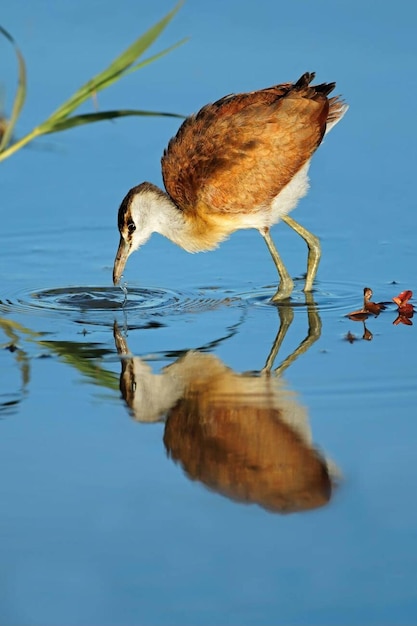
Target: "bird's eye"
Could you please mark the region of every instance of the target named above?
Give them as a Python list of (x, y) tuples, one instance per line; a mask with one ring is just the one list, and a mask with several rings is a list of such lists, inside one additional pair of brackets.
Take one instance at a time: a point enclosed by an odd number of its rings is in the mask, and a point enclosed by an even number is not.
[(134, 222), (133, 221), (129, 221), (127, 225), (128, 230), (129, 234), (131, 234), (136, 230), (136, 226)]

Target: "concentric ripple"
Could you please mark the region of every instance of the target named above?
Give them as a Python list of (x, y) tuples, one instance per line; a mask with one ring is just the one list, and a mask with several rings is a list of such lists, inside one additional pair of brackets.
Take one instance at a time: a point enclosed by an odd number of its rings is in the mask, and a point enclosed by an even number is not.
[(271, 299), (275, 287), (268, 286), (246, 290), (205, 286), (186, 292), (181, 292), (158, 288), (142, 288), (130, 286), (126, 296), (121, 288), (90, 286), (76, 286), (26, 291), (0, 298), (0, 311), (11, 313), (58, 314), (65, 313), (90, 322), (106, 323), (106, 319), (113, 320), (115, 314), (119, 313), (131, 316), (149, 317), (184, 314), (196, 314), (216, 310), (223, 306), (244, 309), (248, 306), (265, 308), (290, 306), (295, 310), (315, 306), (320, 311), (330, 311), (346, 313), (361, 305), (363, 287), (355, 284), (342, 285), (338, 283), (319, 283), (314, 291), (307, 295), (302, 291), (302, 281), (296, 281), (296, 286), (290, 299), (275, 303)]
[(38, 291), (30, 294), (32, 306), (63, 311), (87, 311), (96, 310), (111, 311), (118, 310), (159, 309), (163, 307), (172, 306), (179, 302), (181, 298), (178, 294), (161, 289), (129, 289), (127, 296), (118, 288), (95, 287), (70, 287)]
[(8, 294), (7, 298), (0, 298), (0, 313), (19, 314), (53, 317), (65, 317), (79, 323), (106, 326), (112, 325), (116, 316), (136, 316), (143, 321), (152, 322), (155, 317), (159, 318), (182, 307), (187, 297), (182, 294), (162, 289), (152, 289), (130, 288), (126, 297), (122, 290), (118, 288), (90, 286), (75, 286), (69, 287), (23, 291), (13, 295)]
[(62, 316), (62, 314), (76, 322), (104, 326), (112, 325), (116, 316), (124, 315), (135, 327), (137, 319), (140, 328), (147, 324), (160, 326), (165, 324), (169, 317), (184, 314), (196, 314), (213, 311), (229, 305), (234, 298), (220, 290), (200, 289), (190, 292), (177, 292), (160, 288), (147, 288), (129, 287), (126, 294), (119, 288), (91, 286), (75, 286), (25, 291), (0, 297), (0, 312), (11, 314), (31, 314), (46, 316)]
[(262, 288), (239, 294), (239, 297), (251, 305), (259, 307), (266, 307), (277, 306), (281, 307), (290, 306), (295, 309), (313, 305), (317, 307), (319, 311), (348, 311), (362, 300), (363, 287), (355, 284), (348, 284), (342, 285), (338, 283), (333, 284), (329, 283), (322, 284), (318, 283), (315, 289), (310, 294), (306, 294), (301, 290), (305, 281), (296, 281), (295, 288), (291, 295), (290, 299), (276, 302), (272, 302), (271, 298), (274, 293), (274, 288), (268, 287)]

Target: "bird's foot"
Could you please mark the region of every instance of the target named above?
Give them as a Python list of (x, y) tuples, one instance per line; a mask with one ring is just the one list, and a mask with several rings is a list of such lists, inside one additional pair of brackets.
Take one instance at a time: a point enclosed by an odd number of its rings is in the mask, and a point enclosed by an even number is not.
[(280, 302), (289, 298), (290, 297), (294, 287), (293, 280), (280, 284), (278, 289), (271, 299), (272, 302)]

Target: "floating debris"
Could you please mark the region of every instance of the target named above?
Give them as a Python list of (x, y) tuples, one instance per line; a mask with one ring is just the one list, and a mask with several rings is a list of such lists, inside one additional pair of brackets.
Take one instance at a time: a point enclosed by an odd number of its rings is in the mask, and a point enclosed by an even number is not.
[(398, 306), (398, 317), (394, 320), (393, 324), (396, 325), (402, 324), (409, 325), (413, 325), (412, 318), (414, 313), (414, 309), (413, 305), (409, 301), (414, 293), (410, 290), (405, 290), (391, 300)]
[(371, 288), (365, 286), (364, 291), (363, 309), (361, 309), (347, 314), (347, 317), (353, 321), (363, 321), (367, 319), (371, 315), (378, 316), (382, 310), (386, 309), (386, 305), (382, 302), (376, 303), (371, 301), (372, 295), (373, 297), (373, 292)]

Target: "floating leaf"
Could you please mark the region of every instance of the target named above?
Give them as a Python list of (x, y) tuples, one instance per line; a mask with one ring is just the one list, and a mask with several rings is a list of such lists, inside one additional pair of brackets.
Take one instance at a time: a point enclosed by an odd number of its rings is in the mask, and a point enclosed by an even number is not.
[(393, 302), (399, 307), (406, 305), (411, 298), (413, 294), (414, 293), (410, 290), (406, 290), (402, 292), (397, 296), (393, 298), (392, 297)]

